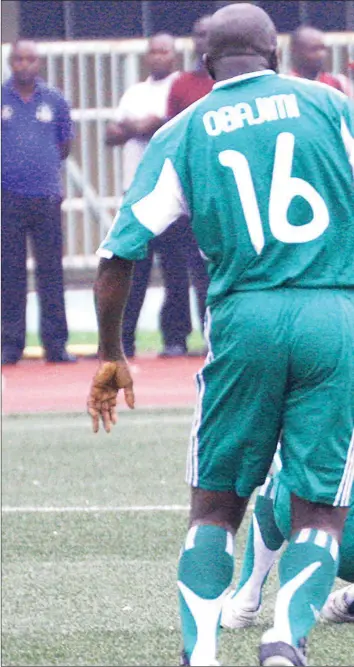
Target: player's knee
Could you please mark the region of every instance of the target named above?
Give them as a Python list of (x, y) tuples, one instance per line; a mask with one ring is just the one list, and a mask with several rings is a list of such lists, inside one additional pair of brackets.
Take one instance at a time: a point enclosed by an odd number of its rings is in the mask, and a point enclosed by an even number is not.
[(240, 498), (234, 491), (210, 491), (198, 488), (192, 488), (191, 493), (191, 502), (190, 525), (205, 524), (218, 525), (233, 533), (236, 532), (243, 518), (248, 502), (248, 498)]
[(324, 531), (331, 535), (340, 543), (345, 522), (347, 517), (348, 511), (348, 507), (336, 507), (322, 503), (316, 503), (308, 501), (292, 494), (291, 501), (292, 533), (298, 532), (304, 528), (312, 528)]

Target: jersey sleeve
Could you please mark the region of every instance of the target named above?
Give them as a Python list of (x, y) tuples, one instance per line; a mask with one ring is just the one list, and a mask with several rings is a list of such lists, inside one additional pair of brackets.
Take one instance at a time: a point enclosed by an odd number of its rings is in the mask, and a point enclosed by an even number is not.
[(116, 216), (109, 232), (97, 251), (98, 256), (108, 258), (114, 255), (131, 260), (143, 259), (147, 254), (148, 242), (153, 238), (163, 232), (183, 214), (189, 214), (189, 207), (183, 184), (187, 177), (187, 152), (185, 148), (186, 134), (184, 130), (184, 123), (182, 119), (177, 128), (169, 128), (169, 122), (158, 131), (150, 142), (136, 173), (131, 187), (124, 198), (121, 207)]

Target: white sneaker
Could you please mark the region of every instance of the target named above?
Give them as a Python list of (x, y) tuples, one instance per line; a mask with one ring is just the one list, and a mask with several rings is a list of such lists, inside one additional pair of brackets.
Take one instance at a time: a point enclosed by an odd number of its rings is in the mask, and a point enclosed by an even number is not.
[(349, 585), (339, 589), (330, 594), (321, 612), (321, 616), (323, 620), (336, 623), (354, 622), (354, 613), (349, 611), (349, 607), (353, 605), (354, 597), (354, 584)]
[[(220, 663), (216, 660), (215, 659), (209, 660), (198, 659), (197, 663), (193, 661), (193, 664), (196, 665), (198, 664), (198, 667), (221, 667)], [(180, 659), (180, 665), (183, 667), (189, 666), (190, 664), (188, 660), (187, 656), (184, 650), (181, 652)]]
[(252, 609), (248, 607), (240, 600), (238, 594), (233, 598), (234, 592), (233, 592), (227, 596), (223, 604), (221, 618), (221, 626), (225, 628), (234, 629), (238, 629), (253, 626), (257, 623), (257, 619), (261, 610), (261, 606)]

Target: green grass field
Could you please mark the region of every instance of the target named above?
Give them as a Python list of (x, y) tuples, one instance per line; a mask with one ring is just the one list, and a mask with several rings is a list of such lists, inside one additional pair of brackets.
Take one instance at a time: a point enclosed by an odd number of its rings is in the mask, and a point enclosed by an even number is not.
[[(3, 576), (2, 585), (2, 666), (68, 665), (77, 666), (178, 665), (180, 641), (175, 579), (178, 554), (186, 530), (188, 491), (183, 481), (186, 448), (191, 418), (191, 411), (165, 411), (137, 411), (133, 414), (123, 413), (112, 435), (90, 433), (89, 420), (81, 416), (55, 415), (3, 418), (2, 485), (3, 520), (2, 527)], [(220, 659), (223, 665), (257, 665), (257, 645), (262, 632), (271, 624), (273, 604), (277, 586), (276, 574), (272, 574), (267, 585), (259, 627), (234, 633), (224, 631), (221, 636)], [(331, 626), (322, 624), (312, 633), (310, 660), (311, 665), (353, 665), (353, 628), (346, 626)], [(247, 527), (246, 523), (241, 532), (237, 553), (239, 566)]]
[[(155, 352), (161, 352), (163, 345), (161, 333), (158, 331), (137, 330), (136, 345), (137, 353), (140, 354)], [(98, 338), (96, 332), (70, 332), (68, 344), (97, 344)], [(203, 338), (201, 334), (198, 330), (194, 330), (187, 339), (188, 349), (192, 351), (203, 348), (204, 344)], [(27, 333), (26, 340), (26, 346), (36, 346), (40, 345), (40, 340), (37, 334), (31, 333)]]

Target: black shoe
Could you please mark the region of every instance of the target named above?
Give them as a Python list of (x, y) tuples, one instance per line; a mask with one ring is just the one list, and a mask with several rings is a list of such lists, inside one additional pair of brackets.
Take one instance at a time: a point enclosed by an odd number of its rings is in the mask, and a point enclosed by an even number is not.
[(76, 356), (69, 353), (68, 353), (65, 349), (58, 353), (48, 352), (46, 354), (46, 361), (50, 363), (73, 363), (77, 362), (77, 358)]
[(2, 365), (14, 365), (21, 359), (22, 353), (23, 352), (18, 352), (16, 349), (4, 347), (2, 351), (1, 361)]
[(181, 667), (189, 667), (190, 664), (187, 656), (184, 650), (182, 650), (180, 656), (180, 663), (179, 663)]
[(270, 666), (282, 666), (284, 665), (296, 667), (306, 667), (308, 663), (306, 659), (307, 643), (305, 638), (302, 639), (298, 648), (282, 641), (267, 642), (262, 639), (259, 651), (259, 664), (264, 667)]
[(178, 357), (185, 356), (187, 355), (187, 351), (186, 347), (182, 345), (177, 344), (175, 345), (166, 345), (162, 352), (157, 356), (160, 358), (174, 358)]
[(208, 353), (208, 348), (207, 346), (203, 347), (203, 348), (190, 351), (188, 351), (188, 357), (206, 357)]

